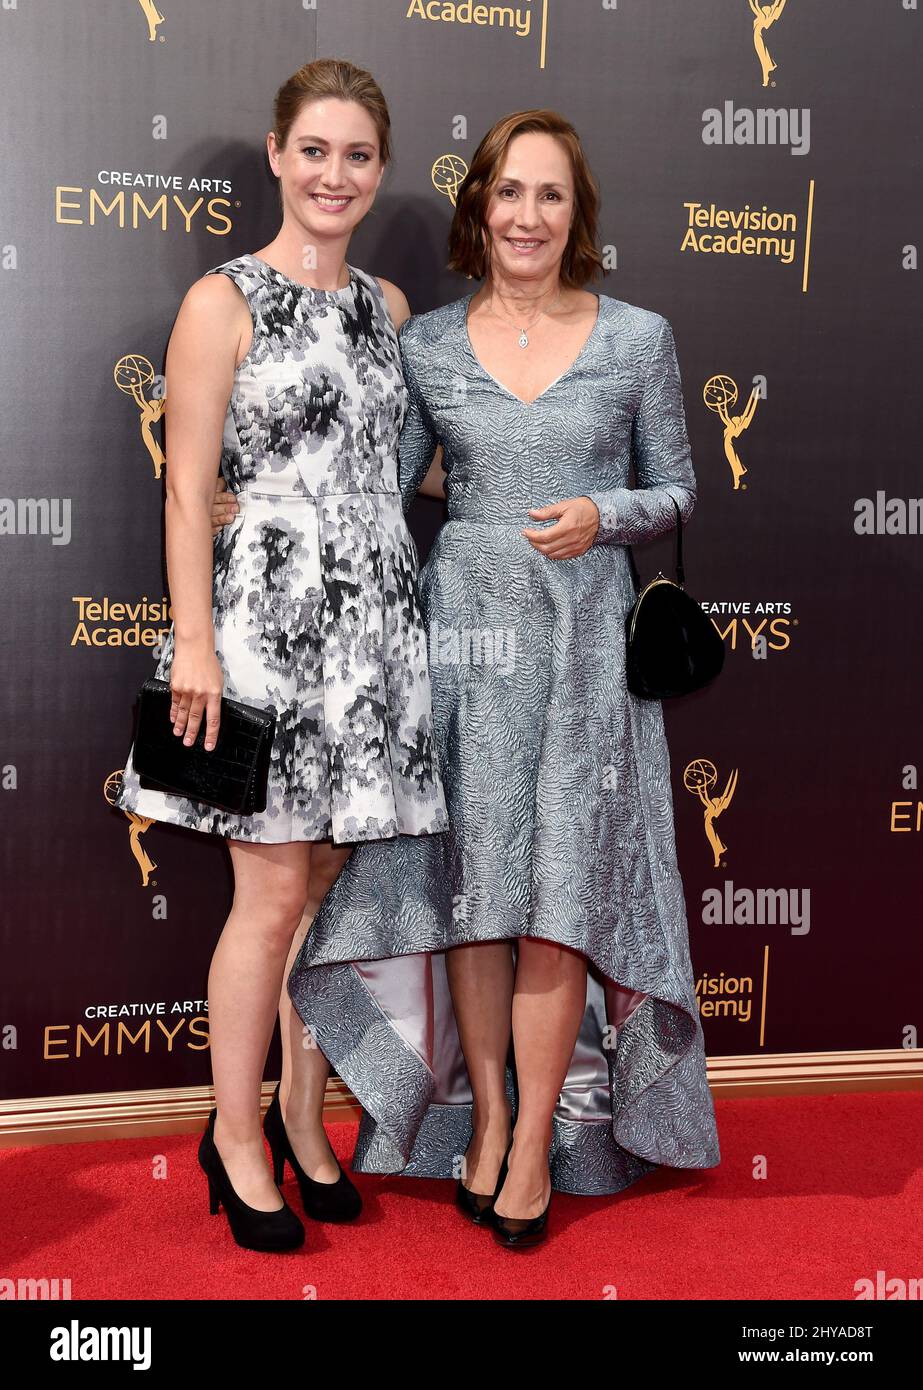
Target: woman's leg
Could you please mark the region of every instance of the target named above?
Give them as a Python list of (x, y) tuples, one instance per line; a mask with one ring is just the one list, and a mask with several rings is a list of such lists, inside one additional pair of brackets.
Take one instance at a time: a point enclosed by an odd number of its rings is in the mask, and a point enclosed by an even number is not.
[(330, 1070), (329, 1062), (304, 1025), (288, 994), (287, 980), (295, 960), (320, 904), (351, 853), (351, 846), (336, 846), (329, 842), (318, 842), (313, 849), (308, 900), (285, 966), (279, 1005), (279, 1013), (282, 1048), (282, 1072), (279, 1097), (285, 1128), (296, 1157), (308, 1176), (316, 1181), (334, 1183), (340, 1170), (324, 1129), (323, 1114), (326, 1085)]
[(492, 1195), (509, 1142), (510, 1108), (504, 1079), (511, 1032), (511, 1006), (513, 983), (512, 943), (508, 940), (459, 946), (446, 952), (446, 966), (459, 1037), (473, 1092), (472, 1139), (465, 1157), (464, 1183), (473, 1194)]
[(512, 1027), (518, 1089), (518, 1109), (508, 1175), (494, 1208), (498, 1216), (526, 1219), (539, 1216), (547, 1204), (551, 1185), (547, 1158), (552, 1137), (552, 1117), (574, 1051), (586, 1004), (587, 973), (584, 955), (551, 942), (525, 938), (518, 941), (518, 958), (512, 1004)]
[(210, 1049), (217, 1110), (214, 1139), (232, 1185), (242, 1201), (260, 1210), (279, 1210), (284, 1204), (268, 1167), (260, 1125), (260, 1092), (265, 1062), (278, 1008), (280, 987), (292, 940), (307, 902), (312, 847), (309, 842), (270, 844), (233, 840), (229, 842), (235, 882), (233, 905), (212, 959), (208, 982)]

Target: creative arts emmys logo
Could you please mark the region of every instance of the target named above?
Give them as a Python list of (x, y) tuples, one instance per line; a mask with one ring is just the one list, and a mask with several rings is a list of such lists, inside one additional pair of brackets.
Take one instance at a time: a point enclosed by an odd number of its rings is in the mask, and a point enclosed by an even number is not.
[(748, 471), (738, 456), (733, 443), (748, 429), (753, 419), (760, 394), (757, 386), (753, 387), (745, 409), (739, 414), (731, 414), (729, 408), (734, 406), (738, 399), (738, 388), (736, 382), (729, 376), (718, 374), (709, 378), (703, 389), (703, 399), (708, 409), (717, 414), (723, 425), (724, 452), (731, 469), (734, 490), (747, 487), (746, 483), (741, 484), (741, 479)]
[(770, 82), (770, 73), (776, 70), (777, 65), (773, 60), (767, 48), (765, 36), (767, 31), (779, 20), (786, 5), (786, 0), (776, 0), (769, 4), (761, 4), (754, 0), (748, 0), (749, 6), (753, 14), (753, 43), (762, 73), (762, 87), (775, 86), (775, 81)]
[(710, 618), (718, 634), (731, 650), (748, 650), (754, 659), (766, 660), (771, 652), (781, 652), (791, 649), (793, 629), (799, 626), (799, 618), (793, 615), (793, 605), (790, 600), (768, 599), (728, 599), (714, 600), (706, 598), (700, 600), (700, 607)]
[(714, 764), (706, 759), (694, 759), (686, 766), (683, 776), (683, 784), (686, 790), (698, 797), (703, 807), (705, 833), (714, 855), (714, 867), (722, 867), (721, 855), (727, 851), (727, 847), (720, 838), (715, 827), (715, 821), (728, 807), (736, 790), (738, 775), (736, 768), (730, 775), (723, 791), (719, 796), (710, 795), (710, 790), (717, 785), (718, 775)]
[(121, 769), (109, 775), (104, 784), (103, 794), (108, 804), (115, 809), (122, 809), (129, 822), (129, 843), (131, 852), (139, 867), (141, 873), (142, 887), (157, 886), (149, 877), (157, 866), (144, 849), (140, 838), (154, 823), (152, 818), (141, 816), (131, 811), (118, 806), (117, 798), (121, 789), (123, 773)]
[(146, 387), (151, 386), (155, 392), (162, 390), (163, 379), (156, 377), (151, 362), (144, 356), (136, 354), (127, 354), (117, 361), (114, 371), (114, 380), (119, 390), (133, 398), (139, 410), (141, 435), (152, 461), (155, 480), (161, 478), (165, 458), (159, 443), (153, 433), (153, 425), (161, 419), (165, 406), (165, 394), (154, 394), (150, 400), (144, 394)]
[[(153, 0), (137, 0), (140, 6), (148, 25), (148, 37), (151, 42), (155, 42), (157, 38), (157, 28), (165, 22), (165, 18), (158, 10)], [(160, 37), (163, 42), (163, 36)]]

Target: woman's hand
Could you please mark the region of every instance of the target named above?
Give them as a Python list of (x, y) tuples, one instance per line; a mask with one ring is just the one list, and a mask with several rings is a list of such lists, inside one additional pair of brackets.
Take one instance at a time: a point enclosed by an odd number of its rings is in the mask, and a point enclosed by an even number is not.
[(584, 496), (559, 502), (546, 507), (529, 509), (529, 515), (541, 520), (559, 518), (554, 526), (540, 529), (525, 529), (521, 532), (537, 550), (552, 559), (572, 558), (584, 554), (593, 544), (600, 525), (599, 510), (591, 499)]
[(239, 511), (239, 505), (227, 488), (224, 476), (220, 475), (218, 481), (212, 505), (211, 522), (213, 535), (217, 534), (223, 527), (233, 521)]
[(205, 749), (210, 752), (216, 744), (220, 723), (221, 696), (224, 682), (223, 672), (214, 649), (184, 643), (178, 638), (171, 670), (171, 686), (172, 698), (170, 718), (175, 736), (183, 735), (184, 745), (190, 746), (197, 736), (204, 712), (206, 722)]

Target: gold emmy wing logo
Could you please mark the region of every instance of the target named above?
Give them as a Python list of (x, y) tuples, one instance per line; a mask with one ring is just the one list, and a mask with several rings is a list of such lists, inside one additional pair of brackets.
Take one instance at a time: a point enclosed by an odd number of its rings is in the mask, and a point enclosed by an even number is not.
[(434, 188), (449, 199), (454, 208), (456, 205), (457, 193), (468, 172), (468, 165), (459, 155), (450, 154), (441, 156), (436, 160), (432, 167), (431, 176)]
[(755, 0), (747, 0), (754, 17), (753, 26), (753, 42), (762, 72), (762, 84), (764, 88), (770, 85), (769, 74), (776, 70), (777, 65), (771, 57), (766, 46), (765, 34), (781, 16), (787, 0), (776, 0), (769, 4), (760, 4)]
[(144, 394), (144, 387), (153, 383), (155, 374), (151, 362), (143, 355), (129, 354), (122, 357), (117, 363), (114, 370), (114, 379), (119, 390), (133, 397), (139, 409), (142, 438), (151, 457), (154, 469), (154, 479), (160, 479), (165, 458), (158, 442), (154, 436), (152, 427), (162, 416), (165, 405), (165, 397), (148, 400)]
[(748, 472), (738, 456), (734, 447), (734, 440), (746, 431), (754, 416), (758, 399), (757, 387), (753, 388), (745, 409), (741, 415), (730, 415), (727, 407), (733, 407), (738, 399), (738, 387), (733, 378), (723, 375), (714, 375), (707, 381), (703, 390), (703, 398), (707, 408), (718, 414), (724, 426), (723, 438), (725, 455), (731, 468), (734, 491), (741, 487), (741, 477)]
[(116, 806), (116, 798), (122, 786), (122, 770), (118, 769), (107, 778), (104, 785), (104, 796), (109, 805), (116, 809), (122, 809), (129, 822), (129, 840), (131, 852), (140, 867), (143, 888), (147, 887), (150, 881), (150, 874), (157, 866), (144, 849), (140, 838), (154, 823), (152, 818), (139, 816), (135, 813)]
[(698, 796), (704, 809), (704, 825), (706, 837), (713, 850), (715, 868), (720, 867), (720, 856), (728, 849), (717, 834), (715, 822), (730, 803), (736, 790), (738, 774), (736, 768), (730, 775), (721, 796), (713, 796), (708, 793), (717, 783), (717, 771), (713, 763), (706, 759), (695, 759), (688, 764), (683, 773), (683, 784), (686, 790)]
[(156, 32), (158, 25), (165, 23), (165, 18), (158, 10), (153, 0), (137, 0), (148, 23), (148, 37), (151, 42), (156, 41), (157, 36)]

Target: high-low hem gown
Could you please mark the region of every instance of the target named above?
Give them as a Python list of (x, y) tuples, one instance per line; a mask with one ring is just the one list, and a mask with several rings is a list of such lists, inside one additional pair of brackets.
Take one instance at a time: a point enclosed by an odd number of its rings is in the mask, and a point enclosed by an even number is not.
[[(400, 441), (400, 483), (408, 507), (440, 441), (444, 448), (448, 518), (419, 577), (428, 633), (435, 736), (450, 822), (447, 833), (357, 846), (321, 906), (287, 982), (300, 1018), (364, 1108), (352, 1168), (367, 1173), (456, 1178), (471, 1135), (471, 1093), (447, 983), (445, 952), (467, 943), (534, 937), (578, 950), (588, 961), (587, 1010), (554, 1115), (550, 1165), (554, 1188), (575, 1194), (616, 1193), (659, 1165), (695, 1169), (719, 1164), (719, 1147), (690, 958), (683, 890), (676, 856), (669, 760), (660, 702), (635, 698), (626, 688), (624, 619), (635, 598), (625, 546), (654, 538), (675, 526), (674, 497), (686, 520), (694, 507), (695, 487), (672, 329), (663, 316), (601, 294), (596, 324), (574, 364), (528, 405), (486, 373), (466, 332), (469, 297), (409, 320), (399, 334), (411, 403)], [(595, 542), (583, 556), (548, 560), (520, 534), (530, 509), (584, 494), (596, 501), (602, 521)], [(510, 1059), (506, 1087), (515, 1100), (515, 1061)]]

